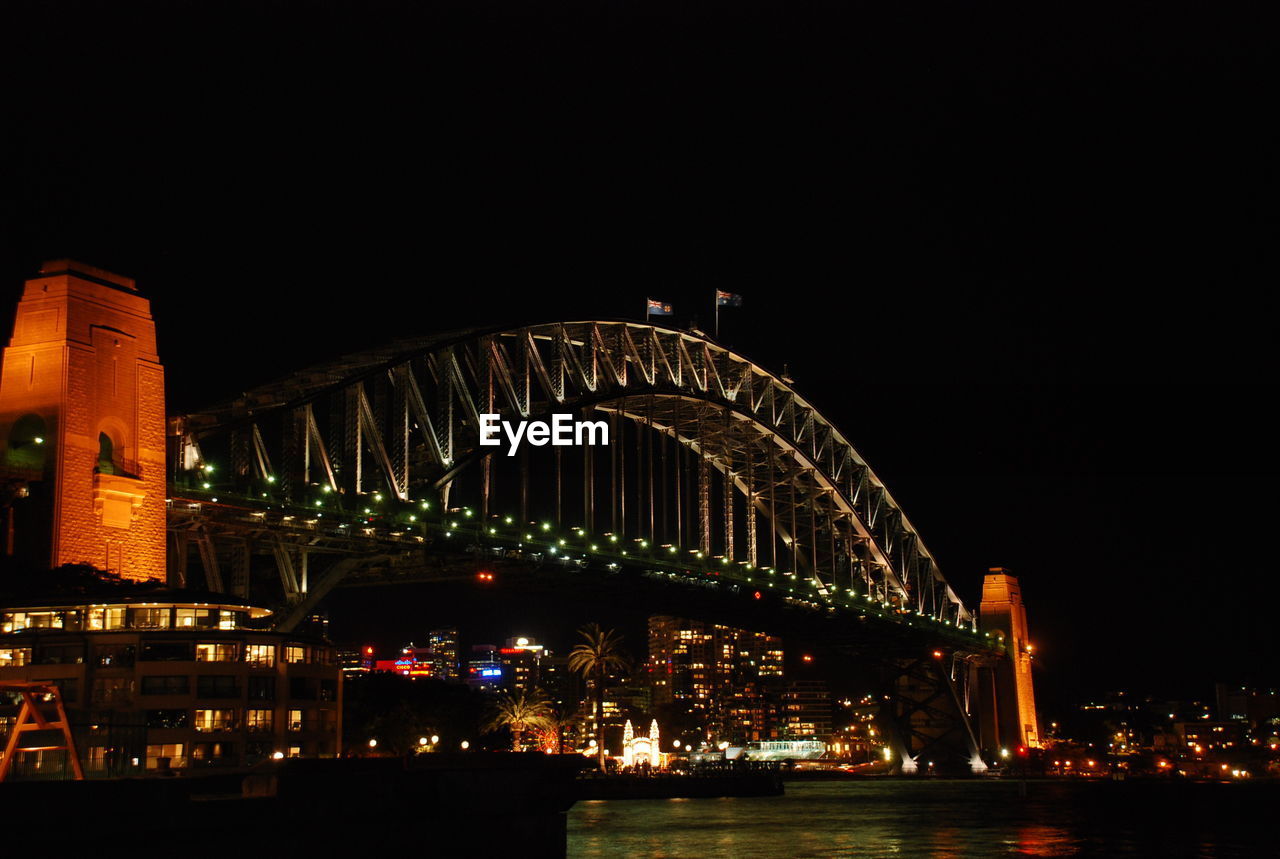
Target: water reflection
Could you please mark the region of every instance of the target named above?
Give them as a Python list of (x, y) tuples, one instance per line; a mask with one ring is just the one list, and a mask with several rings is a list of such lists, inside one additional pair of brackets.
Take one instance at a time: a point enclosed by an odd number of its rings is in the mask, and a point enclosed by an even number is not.
[(984, 780), (868, 781), (790, 782), (785, 797), (691, 800), (599, 801), (578, 803), (569, 815), (569, 855), (573, 857), (620, 856), (685, 857), (877, 857), (896, 856), (969, 857), (973, 856), (1176, 855), (1228, 856), (1253, 854), (1259, 842), (1259, 829), (1280, 796), (1280, 784), (1242, 791), (1243, 785), (1202, 784), (1173, 786), (1148, 783), (1034, 783), (1027, 798), (1019, 798), (1016, 783)]

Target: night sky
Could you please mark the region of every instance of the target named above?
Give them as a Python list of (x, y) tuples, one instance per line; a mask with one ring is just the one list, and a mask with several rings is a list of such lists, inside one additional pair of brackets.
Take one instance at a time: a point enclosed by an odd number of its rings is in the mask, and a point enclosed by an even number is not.
[(279, 3), (5, 3), (0, 13), (4, 106), (0, 308), (10, 308), (43, 259), (72, 257), (134, 277), (154, 305), (172, 410), (195, 408), (310, 363), (392, 338), (478, 324), (642, 315), (646, 296), (674, 303), (677, 323), (709, 328), (714, 288), (742, 294), (745, 307), (723, 313), (722, 341), (776, 371), (787, 365), (798, 389), (838, 425), (893, 492), (964, 599), (976, 605), (984, 569), (1003, 564), (1021, 577), (1047, 699), (1067, 702), (1114, 689), (1208, 697), (1214, 679), (1277, 685), (1274, 624), (1276, 216), (1273, 31), (1261, 15), (1216, 4), (1032, 8), (1020, 3), (919, 3), (446, 0), (440, 3), (314, 3), (304, 18)]

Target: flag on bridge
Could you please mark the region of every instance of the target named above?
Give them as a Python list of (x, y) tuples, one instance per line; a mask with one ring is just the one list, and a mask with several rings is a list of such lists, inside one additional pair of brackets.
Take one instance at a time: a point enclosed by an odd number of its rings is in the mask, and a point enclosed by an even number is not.
[(673, 315), (673, 309), (671, 304), (655, 300), (651, 298), (647, 300), (646, 319), (650, 316), (669, 316)]
[(719, 339), (719, 321), (720, 310), (721, 306), (738, 308), (742, 306), (742, 296), (718, 289), (715, 292), (714, 316), (715, 320), (714, 330), (716, 339)]

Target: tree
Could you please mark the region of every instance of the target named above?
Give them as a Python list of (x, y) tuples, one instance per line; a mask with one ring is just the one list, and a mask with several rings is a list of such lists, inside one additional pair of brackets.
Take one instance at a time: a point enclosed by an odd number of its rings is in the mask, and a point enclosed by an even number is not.
[(598, 762), (599, 768), (604, 772), (605, 766), (603, 719), (604, 684), (606, 676), (612, 671), (624, 669), (628, 663), (621, 649), (622, 637), (613, 630), (603, 630), (596, 622), (579, 629), (580, 634), (584, 640), (576, 645), (569, 654), (568, 663), (570, 670), (580, 673), (587, 679), (594, 681), (595, 717)]
[(488, 732), (509, 728), (512, 735), (512, 751), (519, 751), (523, 734), (526, 730), (547, 726), (553, 716), (551, 703), (540, 689), (535, 688), (531, 691), (504, 692), (496, 701), (484, 729)]

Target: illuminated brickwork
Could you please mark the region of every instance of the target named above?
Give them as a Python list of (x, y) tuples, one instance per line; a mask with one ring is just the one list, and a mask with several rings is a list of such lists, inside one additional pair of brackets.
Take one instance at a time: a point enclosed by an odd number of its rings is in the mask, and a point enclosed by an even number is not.
[(992, 568), (984, 580), (979, 620), (983, 630), (1004, 634), (1010, 658), (1002, 662), (994, 676), (995, 694), (994, 707), (983, 708), (998, 725), (1000, 742), (1035, 747), (1040, 745), (1031, 670), (1032, 651), (1025, 611), (1017, 578), (1002, 568)]
[(155, 329), (148, 301), (137, 294), (132, 279), (62, 259), (42, 265), (39, 276), (27, 281), (18, 309), (13, 337), (5, 351), (0, 376), (0, 441), (5, 475), (28, 483), (31, 505), (15, 514), (15, 528), (52, 530), (42, 541), (39, 560), (52, 566), (83, 562), (134, 579), (165, 579), (165, 410), (163, 369), (158, 360)]

